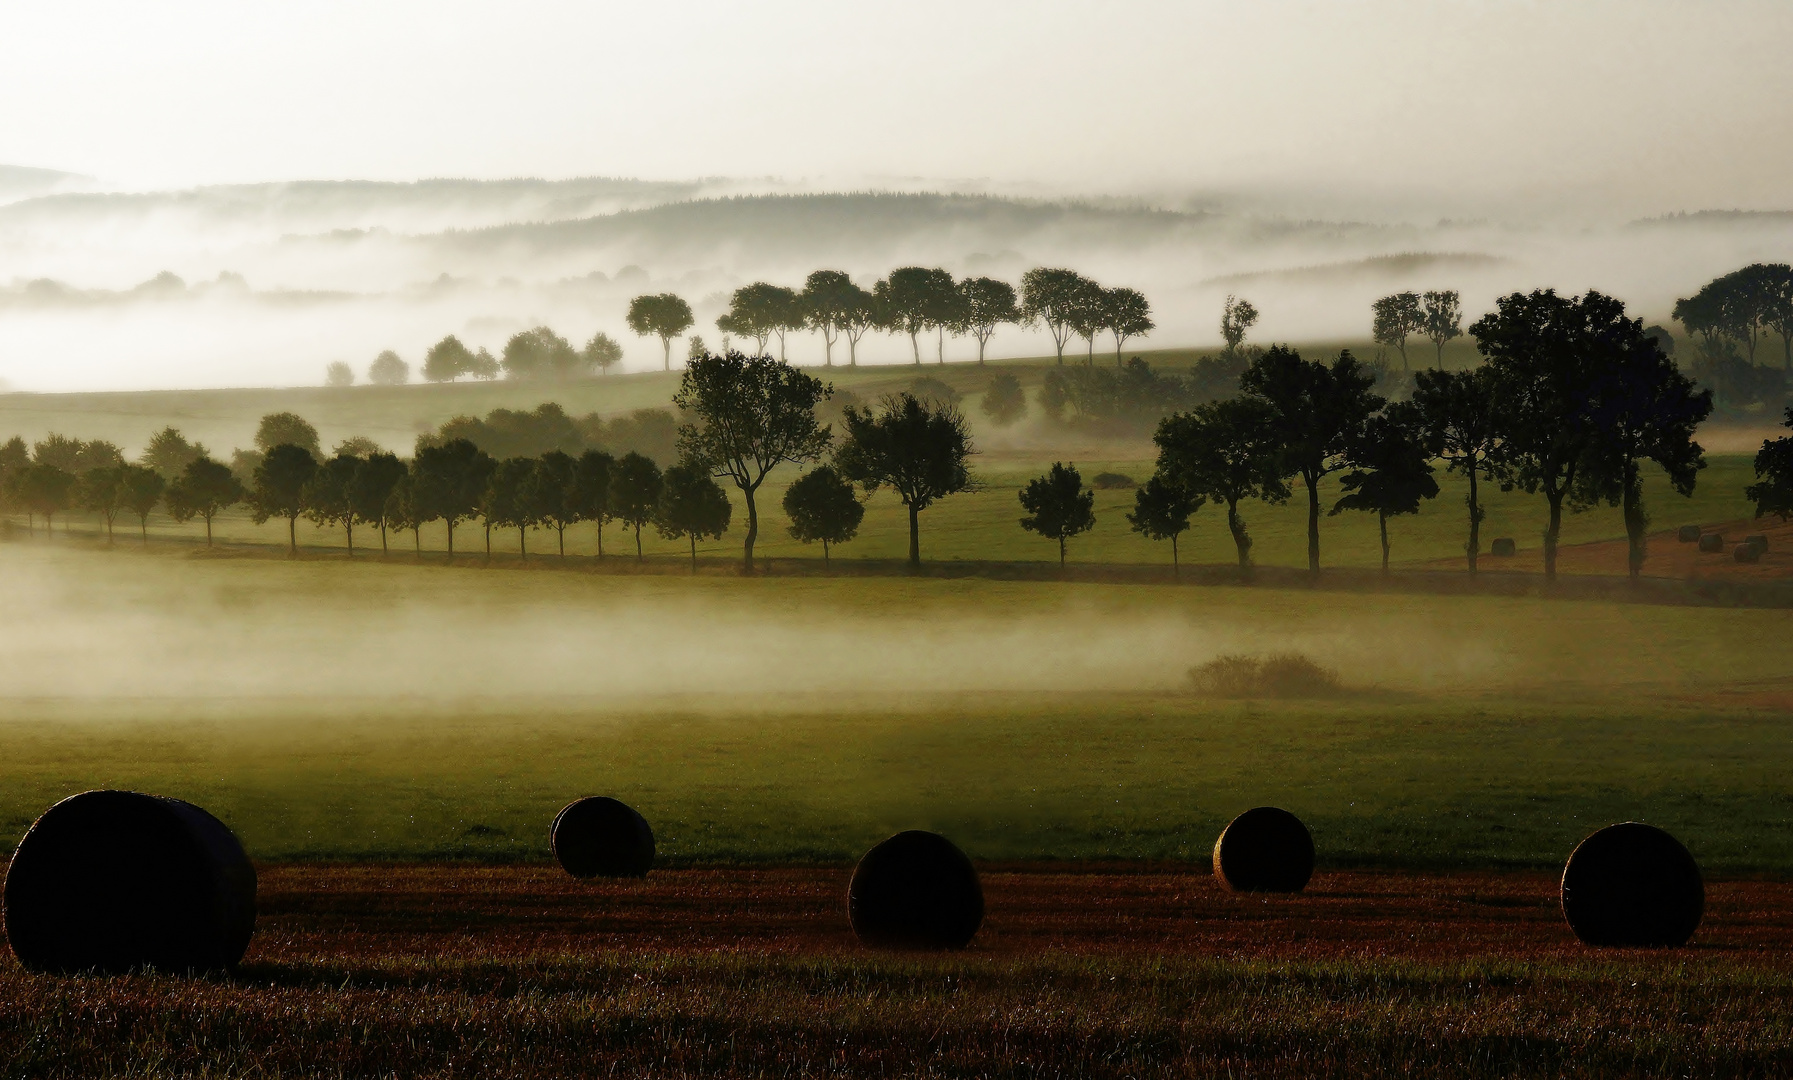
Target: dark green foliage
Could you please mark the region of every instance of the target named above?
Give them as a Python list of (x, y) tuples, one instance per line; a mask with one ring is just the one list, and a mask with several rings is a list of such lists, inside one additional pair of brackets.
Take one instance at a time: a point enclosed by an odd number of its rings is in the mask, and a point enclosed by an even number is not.
[(1098, 327), (1112, 334), (1115, 344), (1117, 368), (1122, 364), (1122, 352), (1125, 342), (1133, 337), (1146, 335), (1156, 327), (1150, 316), (1150, 304), (1144, 295), (1131, 288), (1102, 289), (1098, 309)]
[(1372, 306), (1372, 337), (1377, 344), (1395, 348), (1400, 356), (1403, 372), (1411, 369), (1405, 349), (1408, 337), (1425, 329), (1425, 321), (1419, 295), (1412, 290), (1380, 298)]
[[(1779, 407), (1786, 397), (1788, 372), (1793, 372), (1793, 266), (1778, 264), (1753, 264), (1710, 281), (1693, 296), (1678, 300), (1672, 313), (1695, 343), (1695, 350), (1687, 365), (1703, 385), (1713, 390), (1717, 405), (1733, 414), (1761, 404)], [(1758, 342), (1770, 332), (1781, 337), (1783, 363), (1778, 371), (1756, 366)]]
[[(1756, 504), (1756, 517), (1775, 515), (1786, 521), (1793, 517), (1793, 435), (1765, 441), (1754, 459), (1754, 470), (1759, 482), (1746, 488), (1746, 496)], [(1786, 412), (1783, 426), (1793, 428), (1793, 408), (1789, 408)]]
[(853, 486), (832, 466), (822, 465), (805, 474), (788, 487), (782, 501), (783, 508), (790, 522), (788, 529), (793, 538), (805, 543), (820, 541), (823, 546), (825, 566), (829, 560), (830, 545), (848, 542), (854, 538), (865, 513)]
[(1135, 491), (1135, 509), (1126, 516), (1132, 531), (1152, 540), (1171, 540), (1173, 554), (1173, 572), (1180, 575), (1180, 562), (1178, 552), (1178, 537), (1190, 526), (1190, 517), (1207, 502), (1205, 496), (1190, 491), (1156, 473)]
[(1135, 480), (1129, 475), (1110, 471), (1104, 471), (1096, 474), (1092, 481), (1092, 486), (1098, 490), (1130, 490), (1139, 486)]
[(391, 488), (381, 508), (383, 548), (386, 528), (409, 529), (414, 533), (414, 550), (421, 555), (420, 528), (425, 519), (419, 513), (414, 495), (414, 482), (409, 469), (404, 474), (400, 475)]
[(1174, 376), (1157, 374), (1145, 360), (1135, 356), (1118, 369), (1086, 367), (1047, 371), (1040, 395), (1041, 406), (1048, 416), (1119, 436), (1145, 431), (1171, 413), (1191, 403), (1186, 383)]
[(920, 376), (910, 381), (908, 392), (925, 403), (958, 406), (964, 397), (958, 390), (942, 380), (929, 376)]
[(767, 355), (766, 342), (775, 333), (779, 339), (779, 360), (785, 360), (785, 339), (788, 331), (802, 327), (805, 321), (803, 302), (794, 290), (764, 282), (756, 282), (733, 291), (729, 311), (717, 319), (717, 327), (727, 334), (754, 338), (756, 356)]
[(108, 543), (112, 541), (115, 518), (122, 508), (122, 473), (124, 465), (90, 469), (80, 477), (75, 494), (76, 501), (82, 508), (97, 513), (106, 524)]
[(437, 383), (454, 381), (463, 374), (474, 374), (478, 367), (476, 356), (455, 336), (449, 335), (431, 347), (426, 354), (422, 372), (425, 379)]
[(255, 472), (254, 483), (248, 499), (255, 522), (261, 524), (272, 518), (280, 517), (289, 520), (289, 549), (296, 554), (296, 519), (307, 511), (306, 491), (318, 468), (318, 463), (310, 451), (303, 447), (290, 444), (280, 444), (271, 448)]
[(510, 458), (497, 463), (490, 473), (481, 501), (481, 513), (489, 526), (519, 529), (519, 553), (526, 557), (526, 532), (541, 520), (531, 497), (534, 493), (535, 476), (539, 462), (532, 458)]
[(1296, 350), (1276, 345), (1254, 360), (1239, 381), (1243, 392), (1264, 402), (1270, 411), (1271, 427), (1278, 441), (1283, 473), (1301, 476), (1308, 492), (1308, 569), (1319, 572), (1319, 482), (1328, 474), (1343, 467), (1345, 451), (1368, 417), (1382, 407), (1384, 400), (1371, 392), (1374, 378), (1345, 350), (1330, 364), (1303, 360)]
[(74, 474), (52, 464), (34, 463), (20, 470), (14, 483), (15, 498), (29, 510), (44, 517), (47, 529), (52, 528), (54, 516), (70, 508), (76, 493), (77, 479)]
[(303, 488), (302, 495), (305, 516), (319, 526), (339, 525), (345, 529), (346, 548), (353, 555), (353, 532), (357, 519), (351, 495), (355, 475), (364, 462), (354, 455), (338, 454), (318, 466)]
[(1466, 548), (1469, 572), (1476, 573), (1480, 551), (1480, 528), (1486, 514), (1479, 497), (1479, 480), (1489, 474), (1489, 465), (1500, 442), (1500, 419), (1496, 408), (1494, 372), (1485, 366), (1464, 372), (1433, 370), (1416, 372), (1412, 402), (1423, 425), (1429, 450), (1447, 463), (1447, 469), (1465, 474), (1468, 484), (1469, 537)]
[(968, 467), (969, 458), (976, 453), (962, 415), (951, 405), (927, 405), (907, 393), (884, 399), (877, 411), (848, 408), (843, 417), (847, 435), (834, 464), (844, 477), (872, 492), (885, 485), (895, 490), (907, 508), (910, 532), (909, 561), (914, 568), (920, 566), (918, 514), (939, 499), (974, 486)]
[(1091, 296), (1100, 290), (1096, 283), (1069, 269), (1041, 267), (1027, 271), (1022, 278), (1021, 317), (1026, 324), (1044, 324), (1054, 341), (1058, 364), (1063, 365), (1065, 345), (1076, 331), (1078, 316), (1089, 309)]
[(590, 365), (586, 358), (567, 341), (544, 325), (514, 334), (507, 342), (502, 354), (501, 367), (509, 379), (568, 379), (590, 374)]
[(599, 331), (587, 343), (581, 353), (581, 358), (588, 369), (595, 369), (600, 374), (605, 374), (612, 367), (621, 362), (623, 354), (621, 345), (607, 334)]
[(825, 365), (832, 366), (832, 348), (839, 336), (846, 335), (856, 364), (856, 343), (869, 321), (872, 302), (872, 295), (851, 281), (848, 275), (840, 271), (819, 270), (809, 274), (799, 298), (800, 310), (806, 325), (822, 334), (825, 346)]
[(207, 545), (212, 545), (212, 522), (217, 513), (227, 507), (245, 500), (248, 493), (229, 467), (203, 456), (190, 461), (179, 477), (169, 485), (165, 497), (170, 516), (177, 522), (184, 522), (198, 515), (205, 522)]
[(441, 445), (420, 448), (411, 467), (410, 511), (415, 521), (443, 520), (446, 526), (448, 555), (453, 558), (453, 536), (456, 523), (477, 515), (495, 461), (467, 439), (452, 439)]
[(156, 472), (166, 480), (171, 480), (181, 475), (188, 463), (199, 457), (208, 456), (208, 451), (202, 444), (190, 443), (175, 427), (169, 426), (152, 436), (142, 456), (141, 463)]
[(969, 334), (978, 341), (978, 363), (984, 364), (987, 344), (999, 325), (1022, 322), (1022, 314), (1014, 287), (1005, 282), (987, 277), (962, 279), (956, 286), (958, 294), (957, 323), (951, 328), (957, 333)]
[(52, 433), (34, 445), (32, 457), (36, 463), (54, 466), (79, 477), (94, 469), (108, 468), (123, 464), (123, 454), (116, 445), (106, 440), (84, 441)]
[(1387, 521), (1390, 516), (1417, 513), (1422, 501), (1436, 497), (1439, 491), (1430, 462), (1432, 455), (1426, 436), (1423, 413), (1411, 403), (1396, 403), (1370, 419), (1350, 440), (1345, 457), (1349, 470), (1341, 478), (1340, 484), (1345, 494), (1332, 506), (1331, 515), (1350, 510), (1377, 513), (1382, 553), (1382, 570), (1386, 574), (1389, 568), (1389, 545)]
[(314, 460), (323, 457), (318, 432), (314, 426), (292, 412), (280, 412), (266, 415), (260, 421), (255, 438), (255, 446), (264, 456), (279, 445), (292, 445), (306, 450)]
[(1274, 504), (1286, 501), (1290, 494), (1283, 465), (1283, 446), (1274, 427), (1275, 415), (1270, 406), (1256, 397), (1242, 397), (1203, 404), (1163, 420), (1153, 438), (1158, 448), (1157, 473), (1184, 491), (1227, 504), (1229, 529), (1236, 546), (1240, 569), (1249, 569), (1251, 540), (1237, 504), (1242, 500), (1257, 498)]
[(658, 336), (663, 344), (663, 370), (670, 370), (670, 341), (691, 328), (694, 322), (692, 312), (687, 302), (674, 294), (666, 293), (638, 296), (631, 301), (625, 320), (633, 333), (643, 336)]
[(1065, 561), (1067, 539), (1094, 528), (1095, 516), (1093, 512), (1094, 492), (1084, 489), (1081, 476), (1076, 468), (1055, 461), (1046, 475), (1031, 480), (1019, 493), (1019, 500), (1027, 515), (1020, 520), (1021, 527), (1057, 542), (1062, 567)]
[(662, 487), (654, 519), (657, 531), (667, 539), (689, 538), (693, 573), (697, 567), (695, 545), (698, 539), (719, 539), (728, 529), (732, 516), (732, 506), (726, 492), (712, 478), (708, 469), (700, 464), (682, 462), (666, 470), (662, 477)]
[(521, 498), (538, 524), (552, 528), (556, 531), (559, 555), (565, 557), (564, 529), (581, 520), (577, 499), (576, 482), (577, 465), (571, 457), (558, 451), (552, 451), (540, 457), (528, 480)]
[(981, 409), (996, 427), (1003, 428), (1012, 425), (1025, 417), (1027, 410), (1027, 401), (1025, 392), (1018, 378), (1012, 373), (1004, 372), (992, 378), (982, 397)]
[(147, 517), (161, 500), (168, 484), (159, 472), (150, 467), (138, 465), (120, 466), (119, 489), (119, 506), (139, 516), (141, 540), (147, 544)]
[(603, 526), (613, 518), (609, 500), (610, 478), (615, 459), (602, 451), (588, 450), (574, 463), (573, 484), (568, 498), (571, 512), (578, 520), (592, 521), (597, 525), (598, 554), (601, 559), (603, 552)]
[(828, 448), (832, 433), (817, 422), (814, 408), (832, 392), (826, 384), (780, 361), (732, 352), (722, 356), (706, 356), (690, 362), (672, 401), (694, 421), (679, 428), (678, 447), (681, 460), (701, 465), (716, 475), (729, 477), (743, 494), (748, 514), (743, 564), (746, 573), (753, 572), (753, 553), (758, 534), (756, 493), (768, 474), (780, 464), (812, 461)]
[(1451, 340), (1462, 335), (1460, 296), (1456, 290), (1426, 291), (1421, 298), (1422, 307), (1420, 332), (1434, 343), (1436, 352), (1436, 364), (1441, 367), (1443, 348)]
[(494, 409), (484, 419), (461, 415), (444, 422), (435, 434), (419, 438), (418, 446), (437, 445), (458, 438), (466, 439), (494, 458), (533, 457), (556, 451), (576, 456), (588, 449), (602, 449), (614, 454), (636, 451), (662, 462), (676, 459), (676, 424), (671, 412), (665, 409), (642, 409), (606, 421), (596, 413), (571, 418), (560, 405), (549, 401), (532, 410)]
[(387, 549), (387, 527), (391, 523), (387, 510), (393, 492), (406, 475), (407, 469), (404, 463), (391, 453), (377, 452), (368, 455), (360, 461), (347, 485), (348, 507), (357, 523), (380, 528), (383, 555)]
[(633, 529), (637, 543), (638, 562), (642, 557), (641, 528), (652, 521), (658, 507), (663, 482), (661, 470), (653, 461), (639, 454), (630, 453), (615, 462), (609, 471), (608, 503), (611, 516)]
[(911, 340), (914, 362), (920, 364), (918, 336), (924, 330), (951, 326), (959, 316), (959, 298), (952, 275), (943, 269), (910, 266), (894, 270), (887, 278), (876, 283), (873, 292), (875, 311), (881, 328), (890, 332), (906, 334)]

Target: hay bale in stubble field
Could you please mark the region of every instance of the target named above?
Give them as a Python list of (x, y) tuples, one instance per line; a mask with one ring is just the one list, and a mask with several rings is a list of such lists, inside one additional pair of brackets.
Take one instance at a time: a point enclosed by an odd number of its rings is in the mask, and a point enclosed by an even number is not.
[(551, 847), (558, 862), (568, 873), (580, 878), (605, 877), (643, 877), (650, 870), (655, 854), (655, 839), (646, 818), (614, 797), (594, 796), (579, 799), (562, 808), (551, 825)]
[(890, 947), (933, 949), (963, 948), (979, 930), (985, 912), (980, 880), (969, 859), (947, 839), (933, 832), (911, 830), (894, 835), (870, 849), (858, 863), (849, 885), (848, 906), (849, 921), (858, 939), (868, 944)]
[(1720, 533), (1707, 533), (1699, 537), (1698, 544), (1698, 550), (1703, 553), (1719, 553), (1724, 551), (1725, 547), (1724, 536)]
[(1746, 542), (1736, 546), (1733, 551), (1734, 560), (1738, 563), (1747, 563), (1751, 564), (1759, 562), (1764, 551), (1762, 547)]
[(1600, 946), (1677, 946), (1687, 943), (1703, 918), (1704, 883), (1697, 865), (1688, 850), (1666, 831), (1638, 822), (1628, 822), (1603, 828), (1582, 841), (1567, 860), (1561, 882), (1561, 904), (1566, 919), (1576, 936), (1586, 944)]
[(1767, 536), (1764, 534), (1757, 534), (1746, 536), (1744, 543), (1757, 547), (1764, 553), (1768, 550), (1769, 545)]
[(1684, 525), (1678, 528), (1677, 536), (1678, 542), (1689, 543), (1695, 543), (1699, 541), (1702, 532), (1698, 525)]
[(254, 930), (257, 875), (238, 841), (228, 828), (201, 808), (178, 800), (133, 792), (103, 790), (82, 793), (60, 801), (43, 814), (22, 839), (10, 865), (4, 887), (6, 933), (13, 952), (27, 969), (56, 972), (94, 971), (116, 973), (149, 966), (170, 972), (228, 969), (241, 960)]
[(1496, 557), (1512, 557), (1516, 555), (1516, 541), (1509, 537), (1495, 538), (1492, 542), (1490, 554)]
[(1219, 836), (1213, 850), (1213, 871), (1224, 886), (1233, 892), (1300, 892), (1310, 880), (1314, 867), (1315, 851), (1310, 832), (1295, 815), (1279, 808), (1266, 806), (1248, 810), (1232, 820)]

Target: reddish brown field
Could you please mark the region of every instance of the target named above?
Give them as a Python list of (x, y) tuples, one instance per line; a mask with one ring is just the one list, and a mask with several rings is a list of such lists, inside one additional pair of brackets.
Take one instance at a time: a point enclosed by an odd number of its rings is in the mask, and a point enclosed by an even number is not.
[[(1680, 543), (1673, 529), (1648, 534), (1643, 576), (1679, 580), (1747, 583), (1777, 581), (1793, 576), (1793, 523), (1772, 518), (1746, 519), (1703, 524), (1703, 531), (1720, 533), (1727, 543), (1722, 553), (1700, 553), (1697, 543)], [(1626, 576), (1630, 549), (1623, 539), (1561, 546), (1558, 552), (1558, 571), (1565, 575)], [(1536, 537), (1519, 538), (1518, 552), (1510, 558), (1496, 558), (1484, 552), (1477, 566), (1482, 571), (1539, 574), (1543, 571), (1543, 548)], [(1766, 536), (1769, 547), (1757, 563), (1738, 563), (1732, 550), (1750, 535)], [(1465, 559), (1458, 557), (1430, 561), (1421, 565), (1434, 569), (1462, 569)]]

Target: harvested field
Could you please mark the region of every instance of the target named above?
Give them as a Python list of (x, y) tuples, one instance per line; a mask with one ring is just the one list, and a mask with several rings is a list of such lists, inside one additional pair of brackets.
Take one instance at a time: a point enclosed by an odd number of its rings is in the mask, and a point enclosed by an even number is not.
[(669, 870), (640, 881), (579, 882), (550, 867), (264, 867), (261, 930), (238, 977), (193, 982), (150, 976), (99, 979), (31, 977), (0, 959), (0, 1073), (12, 1075), (741, 1075), (1137, 1076), (1172, 1075), (1338, 1076), (1404, 1072), (1458, 1075), (1776, 1075), (1793, 1052), (1793, 883), (1756, 881), (1712, 882), (1706, 921), (1688, 949), (1591, 951), (1576, 944), (1558, 913), (1550, 874), (1322, 872), (1302, 897), (1231, 896), (1200, 870), (995, 865), (983, 868), (990, 916), (970, 948), (956, 955), (888, 953), (857, 946), (843, 916), (847, 869)]
[[(1695, 543), (1679, 541), (1676, 527), (1654, 532), (1647, 536), (1647, 557), (1641, 573), (1644, 577), (1745, 583), (1782, 580), (1793, 576), (1793, 524), (1772, 517), (1757, 519), (1745, 518), (1702, 524), (1703, 533), (1721, 533), (1725, 541), (1720, 551), (1703, 553)], [(1624, 538), (1559, 546), (1558, 571), (1564, 575), (1625, 576), (1628, 572), (1628, 543)], [(1516, 555), (1506, 558), (1483, 555), (1478, 568), (1483, 572), (1540, 574), (1543, 570), (1543, 545), (1538, 537), (1521, 537)], [(1738, 563), (1733, 557), (1733, 549), (1751, 535), (1766, 536), (1769, 545), (1758, 562)], [(1423, 565), (1436, 569), (1462, 569), (1464, 558), (1435, 559)]]

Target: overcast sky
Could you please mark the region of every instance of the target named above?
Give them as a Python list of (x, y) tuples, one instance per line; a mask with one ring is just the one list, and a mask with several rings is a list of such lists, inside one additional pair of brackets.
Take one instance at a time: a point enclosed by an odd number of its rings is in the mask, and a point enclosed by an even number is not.
[(332, 2), (65, 2), (8, 5), (0, 47), (0, 162), (68, 170), (135, 187), (290, 178), (470, 176), (768, 176), (855, 187), (894, 177), (977, 178), (1056, 190), (1140, 192), (1282, 188), (1387, 196), (1423, 191), (1455, 198), (1613, 205), (1628, 213), (1707, 207), (1793, 207), (1793, 4), (1785, 0), (1337, 0), (1135, 0), (1121, 3), (961, 0), (578, 3)]

